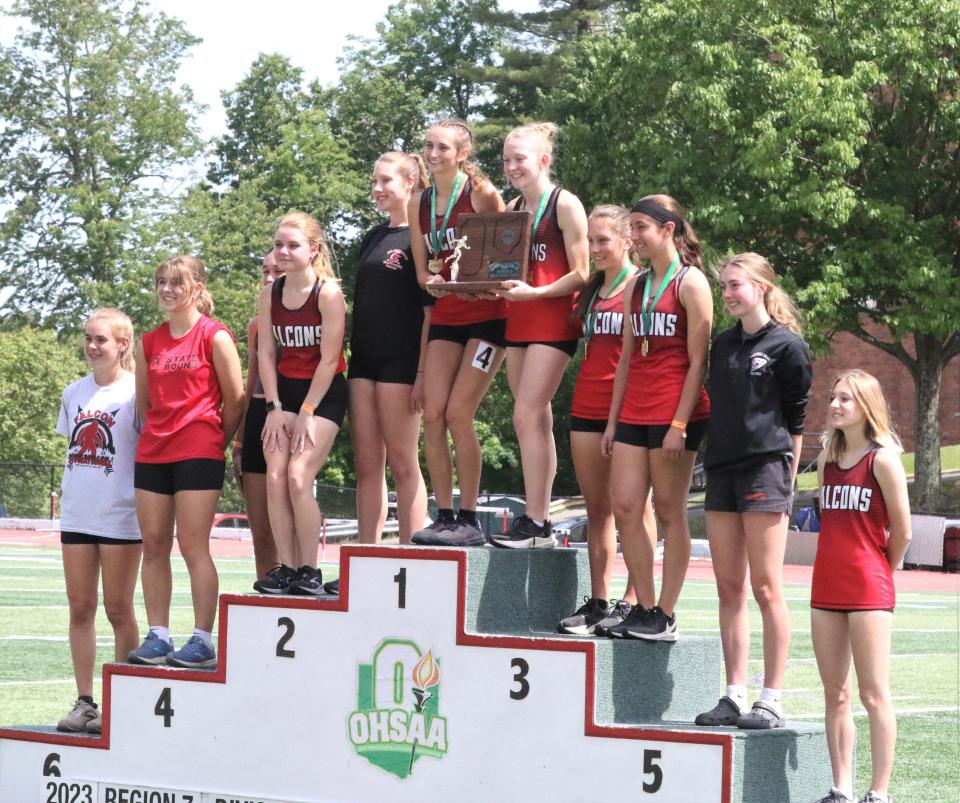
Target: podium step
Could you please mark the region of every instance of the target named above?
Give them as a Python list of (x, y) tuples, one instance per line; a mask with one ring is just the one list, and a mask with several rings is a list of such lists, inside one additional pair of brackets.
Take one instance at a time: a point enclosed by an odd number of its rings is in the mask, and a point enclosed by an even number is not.
[(560, 637), (550, 631), (582, 593), (585, 563), (574, 552), (526, 553), (383, 547), (344, 547), (341, 554), (341, 598), (324, 600), (233, 595), (221, 596), (218, 644), (220, 663), (215, 673), (109, 664), (104, 671), (103, 736), (69, 736), (42, 728), (0, 729), (0, 801), (114, 803), (319, 803), (323, 801), (590, 803), (607, 800), (664, 803), (730, 803), (816, 799), (830, 784), (823, 730), (812, 727), (760, 734), (691, 727), (686, 713), (700, 686), (716, 687), (719, 665), (712, 639), (684, 639), (671, 646)]

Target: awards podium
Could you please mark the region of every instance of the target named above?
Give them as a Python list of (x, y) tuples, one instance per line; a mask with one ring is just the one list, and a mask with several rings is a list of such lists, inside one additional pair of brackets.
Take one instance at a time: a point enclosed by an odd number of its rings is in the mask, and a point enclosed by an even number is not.
[(675, 644), (576, 638), (555, 633), (557, 620), (575, 609), (590, 586), (585, 553), (570, 549), (534, 551), (351, 546), (341, 549), (341, 597), (320, 598), (223, 595), (220, 600), (217, 669), (211, 672), (114, 664), (104, 666), (102, 736), (60, 734), (48, 726), (0, 729), (0, 802), (9, 803), (266, 803), (479, 801), (503, 803), (631, 801), (721, 803), (813, 800), (832, 784), (823, 727), (789, 723), (787, 728), (764, 732), (691, 726), (695, 714), (714, 705), (722, 687), (720, 640), (682, 635)]

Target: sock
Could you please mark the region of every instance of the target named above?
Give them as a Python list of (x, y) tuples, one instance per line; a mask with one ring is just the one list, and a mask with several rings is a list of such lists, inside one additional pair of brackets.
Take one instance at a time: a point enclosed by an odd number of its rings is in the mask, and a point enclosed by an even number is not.
[(460, 519), (472, 525), (477, 525), (476, 511), (472, 510), (468, 510), (460, 509), (458, 516)]
[(154, 633), (159, 638), (168, 644), (172, 643), (168, 627), (154, 626), (149, 626), (149, 631)]
[(758, 701), (763, 702), (772, 707), (782, 716), (781, 690), (763, 687), (759, 696)]
[(868, 794), (872, 794), (875, 798), (879, 800), (883, 803), (888, 803), (889, 799), (887, 795), (883, 795), (873, 790), (869, 790)]
[(96, 708), (97, 707), (92, 696), (86, 695), (79, 695), (78, 699)]
[(747, 687), (744, 685), (728, 685), (727, 687), (726, 696), (735, 702), (742, 711), (746, 708), (747, 698)]
[(452, 508), (449, 509), (443, 508), (438, 509), (437, 520), (454, 520), (454, 513)]
[(531, 519), (536, 526), (542, 528), (543, 528), (545, 522), (546, 521), (542, 520)]
[(195, 628), (192, 635), (199, 637), (204, 644), (208, 647), (212, 649), (213, 648), (212, 637), (212, 633)]

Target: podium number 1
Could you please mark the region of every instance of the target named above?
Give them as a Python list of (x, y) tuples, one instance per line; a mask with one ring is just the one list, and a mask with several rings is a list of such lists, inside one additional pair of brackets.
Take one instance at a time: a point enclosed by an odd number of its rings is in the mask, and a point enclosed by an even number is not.
[(401, 568), (393, 578), (394, 582), (398, 584), (398, 608), (402, 609), (405, 608), (406, 573), (406, 568)]

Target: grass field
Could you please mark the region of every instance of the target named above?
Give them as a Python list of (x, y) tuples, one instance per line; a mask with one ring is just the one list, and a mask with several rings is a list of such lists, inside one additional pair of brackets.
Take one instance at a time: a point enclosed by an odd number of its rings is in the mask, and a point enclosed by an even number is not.
[[(960, 603), (956, 593), (899, 593), (895, 625), (892, 671), (893, 694), (898, 713), (899, 739), (892, 791), (898, 803), (957, 801), (960, 787)], [(68, 615), (59, 551), (55, 549), (0, 545), (0, 725), (52, 724), (70, 708), (75, 697), (67, 638)], [(789, 585), (788, 596), (794, 631), (784, 699), (789, 717), (815, 721), (823, 718), (822, 695), (811, 645), (809, 627), (809, 588)], [(700, 635), (717, 635), (717, 607), (714, 583), (688, 581), (679, 606), (682, 633)], [(181, 560), (175, 560), (171, 631), (181, 644), (192, 631), (192, 613), (186, 572)], [(253, 561), (248, 558), (221, 558), (216, 560), (223, 592), (248, 592), (253, 576)], [(869, 747), (866, 718), (857, 705), (858, 753), (858, 793), (863, 794), (869, 781)], [(113, 647), (110, 629), (101, 611), (98, 621), (98, 659), (112, 660)], [(751, 609), (752, 655), (760, 656), (760, 617), (754, 605)], [(759, 685), (762, 666), (759, 660), (752, 662), (754, 685)], [(324, 578), (336, 577), (338, 566), (323, 565)], [(138, 621), (145, 622), (141, 593), (137, 593)]]

